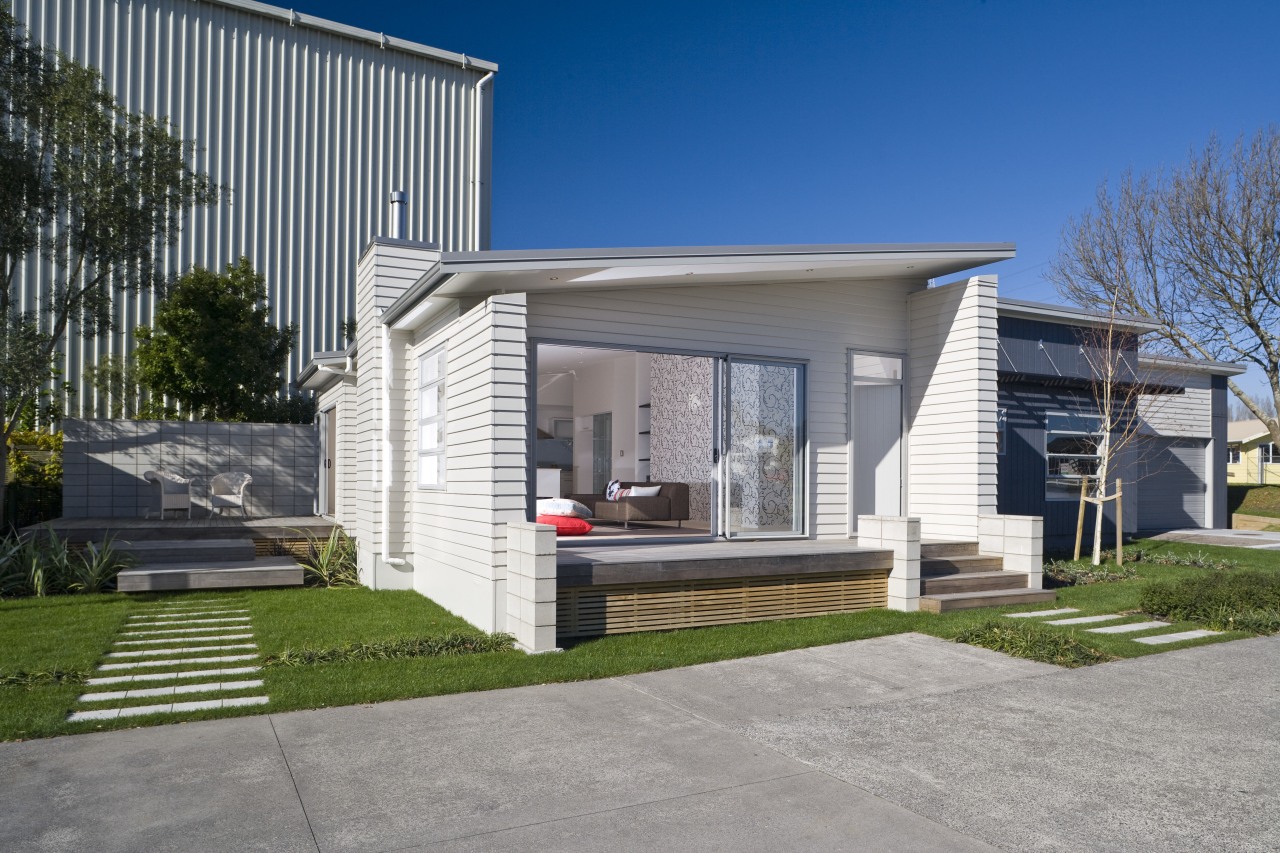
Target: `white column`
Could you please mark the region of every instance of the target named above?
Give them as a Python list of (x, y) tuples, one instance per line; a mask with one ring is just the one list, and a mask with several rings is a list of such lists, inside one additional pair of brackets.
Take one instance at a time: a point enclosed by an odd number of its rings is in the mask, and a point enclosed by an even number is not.
[(912, 612), (919, 610), (920, 586), (920, 519), (911, 517), (875, 516), (858, 516), (858, 546), (893, 550), (893, 568), (888, 581), (888, 609)]
[(1003, 557), (1003, 570), (1027, 574), (1027, 589), (1043, 589), (1043, 518), (1034, 516), (996, 515), (980, 515), (978, 519), (979, 531), (978, 542), (980, 554)]
[(556, 641), (556, 531), (553, 526), (526, 522), (507, 522), (506, 631), (514, 636), (517, 646), (526, 652), (537, 653), (557, 650)]

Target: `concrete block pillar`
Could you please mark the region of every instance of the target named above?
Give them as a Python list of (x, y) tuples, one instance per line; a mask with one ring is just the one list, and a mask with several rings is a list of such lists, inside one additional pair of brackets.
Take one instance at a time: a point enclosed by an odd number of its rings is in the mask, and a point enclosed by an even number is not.
[(912, 517), (858, 516), (858, 546), (892, 550), (894, 555), (893, 566), (888, 582), (888, 609), (911, 612), (919, 610), (920, 586), (920, 519)]
[(1027, 588), (1032, 589), (1043, 589), (1043, 518), (1034, 516), (996, 515), (979, 515), (978, 520), (979, 533), (978, 542), (980, 554), (1003, 557), (1003, 570), (1027, 574)]
[(537, 653), (557, 650), (556, 641), (556, 530), (553, 526), (526, 522), (507, 522), (506, 631), (514, 636), (517, 646), (526, 652)]

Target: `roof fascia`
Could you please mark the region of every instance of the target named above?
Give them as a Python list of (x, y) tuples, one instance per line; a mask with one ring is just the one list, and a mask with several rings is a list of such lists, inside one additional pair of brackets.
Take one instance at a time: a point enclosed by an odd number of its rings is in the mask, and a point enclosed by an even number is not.
[(441, 49), (375, 32), (252, 0), (204, 0), (210, 3), (253, 13), (265, 17), (286, 21), (292, 26), (299, 26), (345, 36), (354, 40), (375, 44), (384, 49), (393, 49), (426, 57), (460, 66), (465, 69), (476, 69), (481, 72), (495, 72), (499, 69), (496, 63), (474, 58), (467, 55)]
[(1141, 318), (1127, 315), (1112, 315), (1072, 306), (1063, 306), (1000, 297), (998, 301), (997, 311), (999, 316), (1042, 321), (1065, 325), (1084, 325), (1095, 327), (1114, 325), (1120, 329), (1141, 334), (1156, 331), (1158, 326)]

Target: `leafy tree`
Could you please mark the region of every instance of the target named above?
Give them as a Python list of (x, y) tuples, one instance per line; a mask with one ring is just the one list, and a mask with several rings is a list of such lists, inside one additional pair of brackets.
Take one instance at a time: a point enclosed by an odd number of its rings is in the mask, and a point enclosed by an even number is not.
[[(89, 338), (112, 329), (112, 290), (150, 288), (163, 278), (163, 250), (176, 242), (185, 213), (194, 206), (212, 204), (218, 192), (208, 179), (188, 167), (193, 146), (176, 137), (167, 123), (127, 112), (103, 87), (99, 73), (31, 43), (5, 3), (0, 6), (0, 280), (0, 436), (5, 444), (53, 374), (57, 350), (72, 326)], [(37, 311), (25, 310), (20, 297), (27, 277), (35, 274), (42, 259), (53, 272)], [(0, 514), (3, 510), (6, 454), (0, 454)]]
[[(164, 397), (179, 404), (183, 410), (211, 420), (310, 420), (309, 400), (282, 401), (277, 398), (282, 372), (296, 336), (296, 328), (277, 329), (270, 321), (264, 277), (255, 272), (247, 258), (242, 258), (222, 275), (197, 267), (177, 280), (157, 307), (153, 327), (138, 329), (139, 343), (135, 353), (138, 380), (155, 398)], [(291, 407), (307, 411), (292, 412)]]
[(1254, 398), (1232, 379), (1228, 385), (1250, 413), (1268, 425), (1274, 441), (1280, 444), (1280, 423), (1275, 415), (1280, 396), (1280, 130), (1273, 126), (1260, 130), (1251, 138), (1240, 137), (1228, 151), (1214, 136), (1202, 150), (1192, 152), (1187, 164), (1168, 171), (1138, 176), (1126, 172), (1114, 193), (1105, 182), (1098, 189), (1094, 209), (1068, 222), (1050, 276), (1064, 297), (1086, 307), (1138, 315), (1158, 325), (1158, 348), (1173, 355), (1248, 363), (1262, 370), (1268, 383), (1270, 400)]

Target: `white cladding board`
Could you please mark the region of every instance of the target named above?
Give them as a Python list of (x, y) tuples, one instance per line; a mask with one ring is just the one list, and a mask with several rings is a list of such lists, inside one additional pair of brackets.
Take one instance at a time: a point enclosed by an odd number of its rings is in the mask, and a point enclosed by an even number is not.
[[(492, 65), (461, 67), (462, 57), (389, 39), (383, 44), (356, 36), (358, 32), (262, 5), (167, 0), (21, 0), (13, 11), (34, 39), (102, 72), (106, 88), (129, 110), (171, 120), (181, 137), (199, 142), (191, 164), (227, 190), (220, 204), (190, 215), (178, 244), (165, 255), (164, 270), (177, 275), (196, 265), (219, 270), (245, 255), (266, 280), (271, 310), (278, 325), (297, 324), (299, 333), (285, 379), (292, 381), (316, 351), (342, 349), (342, 323), (355, 315), (355, 265), (369, 239), (390, 234), (389, 191), (408, 191), (408, 238), (437, 243), (445, 252), (486, 248), (489, 118), (476, 122), (476, 84)], [(72, 401), (87, 416), (100, 410), (92, 388), (82, 385), (82, 369), (105, 356), (131, 352), (137, 327), (151, 322), (154, 300), (149, 292), (118, 295), (119, 331), (87, 342), (73, 329), (67, 336), (62, 378), (81, 390)], [(33, 258), (19, 274), (24, 279), (18, 310), (33, 310), (52, 285), (51, 268)], [(491, 82), (481, 103), (489, 111)]]
[(1143, 449), (1143, 476), (1138, 485), (1138, 526), (1140, 530), (1162, 530), (1205, 526), (1206, 464), (1206, 444), (1203, 440), (1159, 438), (1154, 440), (1151, 446)]
[(997, 512), (996, 453), (997, 346), (996, 285), (995, 277), (977, 277), (913, 294), (910, 300), (911, 323), (908, 386), (908, 516), (919, 517), (925, 538), (971, 539), (977, 536), (977, 516)]

